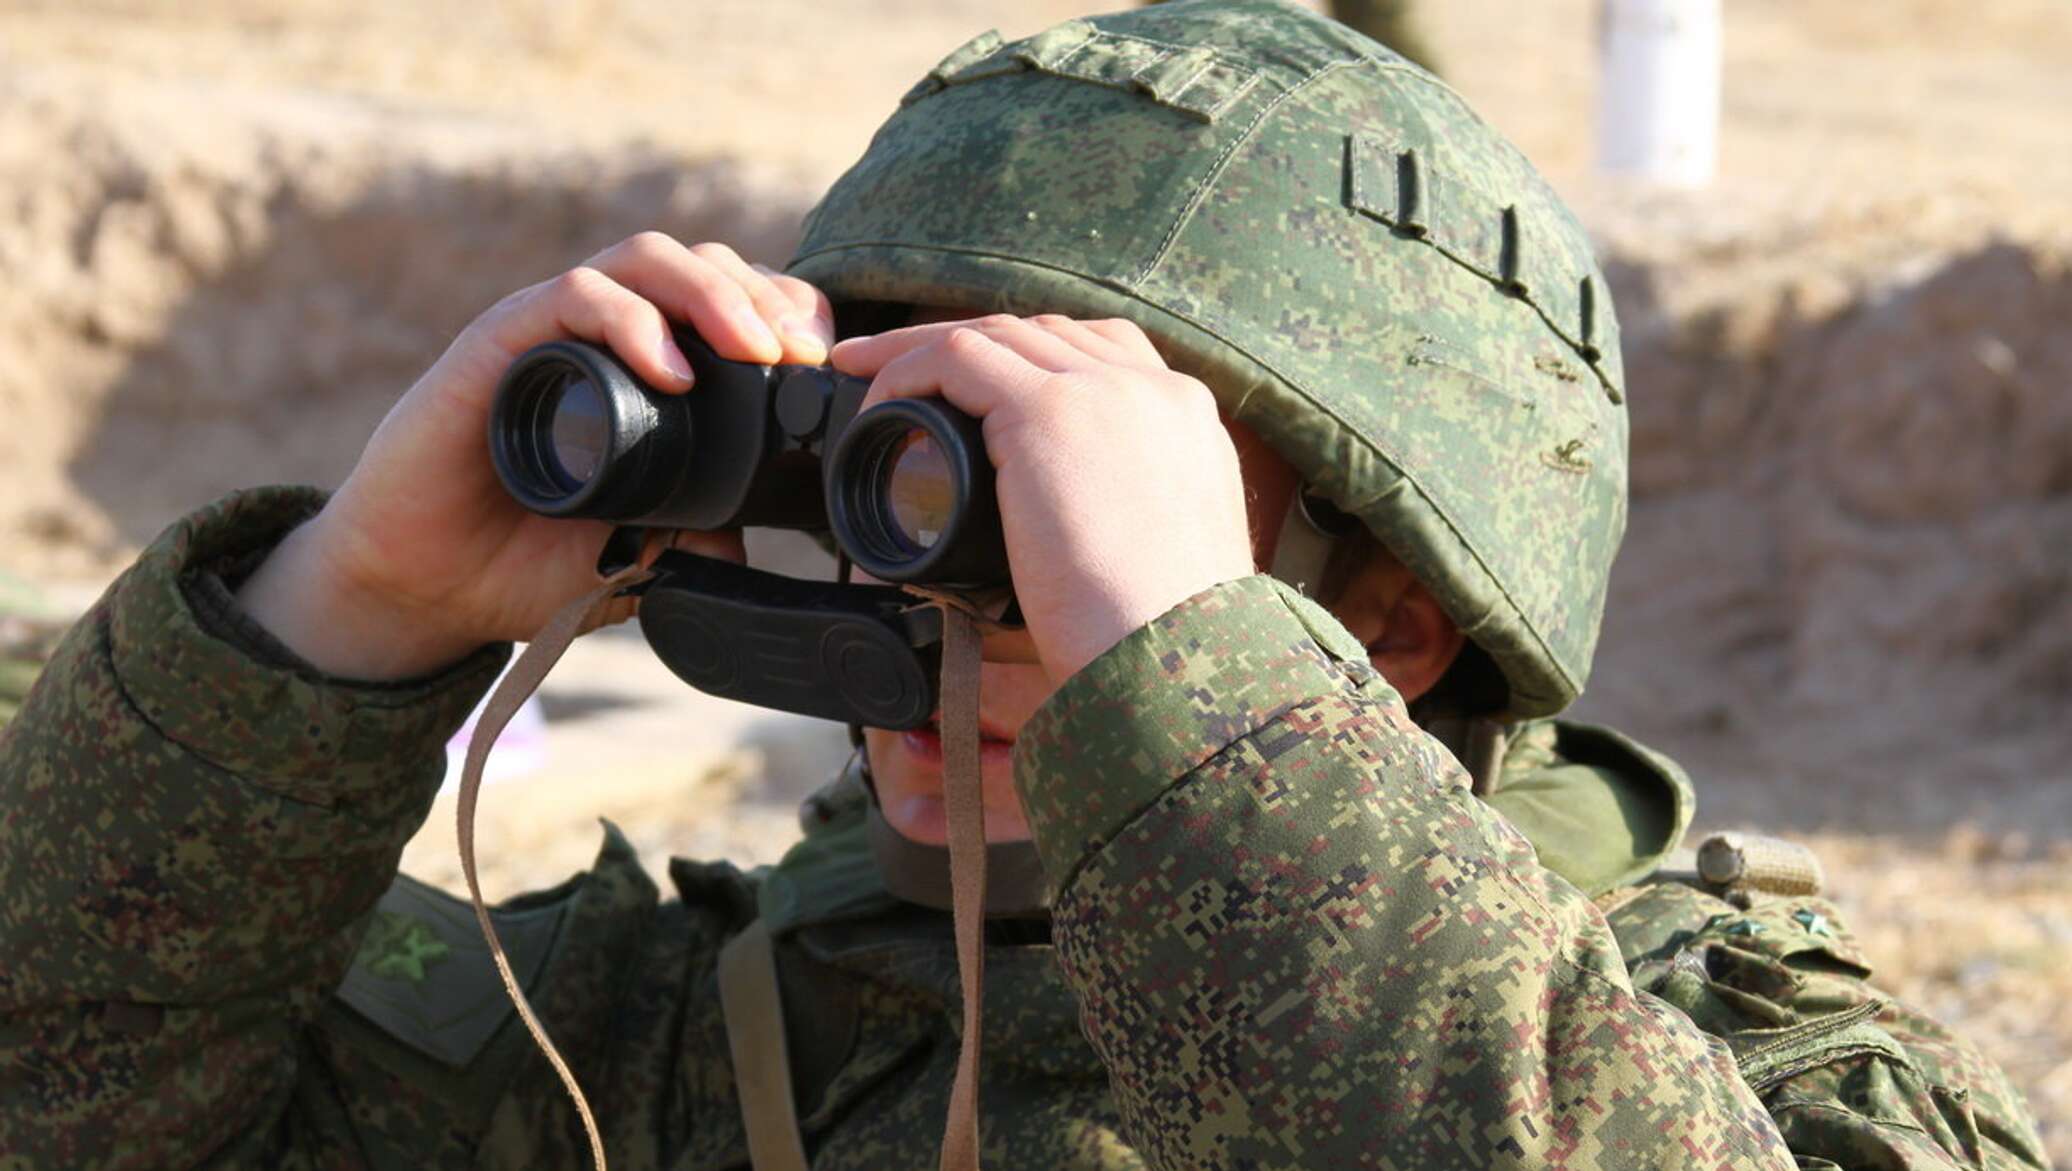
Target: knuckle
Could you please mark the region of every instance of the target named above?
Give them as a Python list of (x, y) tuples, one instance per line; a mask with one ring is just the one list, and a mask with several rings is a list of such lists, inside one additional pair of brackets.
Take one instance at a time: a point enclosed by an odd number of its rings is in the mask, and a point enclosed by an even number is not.
[(558, 299), (584, 301), (604, 297), (614, 285), (610, 278), (596, 268), (586, 265), (567, 270), (549, 282), (546, 291), (549, 296)]
[(1193, 378), (1182, 375), (1170, 374), (1165, 377), (1150, 379), (1152, 384), (1162, 389), (1170, 401), (1183, 411), (1198, 419), (1205, 416), (1212, 419), (1217, 417), (1218, 407), (1213, 392), (1203, 383)]
[(734, 249), (724, 243), (714, 242), (703, 242), (692, 246), (689, 250), (692, 254), (708, 262), (718, 265), (734, 266), (742, 263), (741, 259)]
[(944, 337), (942, 344), (945, 349), (954, 354), (967, 355), (979, 352), (991, 344), (982, 329), (966, 324), (953, 329)]
[(1110, 317), (1098, 323), (1103, 330), (1116, 339), (1149, 344), (1148, 336), (1136, 322), (1123, 318)]
[(620, 245), (628, 254), (644, 259), (657, 259), (680, 250), (682, 246), (672, 237), (659, 230), (649, 228), (630, 237)]
[(779, 272), (773, 272), (770, 276), (772, 282), (787, 292), (810, 301), (825, 301), (825, 297), (817, 287), (802, 278)]
[(1033, 323), (1049, 329), (1055, 329), (1070, 324), (1073, 320), (1066, 315), (1058, 313), (1045, 313), (1030, 318)]
[(986, 329), (997, 330), (1002, 330), (1014, 327), (1021, 324), (1021, 319), (1012, 314), (1002, 313), (992, 313), (977, 319), (973, 324)]

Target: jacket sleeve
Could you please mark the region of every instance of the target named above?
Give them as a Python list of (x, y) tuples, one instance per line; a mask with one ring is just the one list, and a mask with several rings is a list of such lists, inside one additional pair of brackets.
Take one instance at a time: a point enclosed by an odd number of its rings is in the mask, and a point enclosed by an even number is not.
[(1061, 961), (1081, 1000), (1082, 1026), (1109, 1070), (1129, 1135), (1155, 1166), (1641, 1168), (1793, 1168), (1775, 1125), (1740, 1077), (1728, 1048), (1658, 999), (1635, 991), (1608, 926), (1585, 897), (1536, 863), (1530, 844), (1472, 796), (1452, 757), (1409, 722), (1400, 699), (1367, 665), (1363, 650), (1325, 612), (1267, 578), (1248, 578), (1207, 590), (1126, 639), (1066, 683), (1023, 732), (1016, 776), (1053, 889), (1054, 933)]
[(0, 1147), (39, 1167), (331, 1166), (351, 1144), (323, 1146), (311, 1134), (345, 1129), (336, 1096), (322, 1092), (308, 1029), (348, 967), (376, 902), (394, 879), (400, 848), (423, 819), (443, 775), (443, 744), (496, 675), (505, 651), (490, 647), (436, 678), (390, 686), (345, 685), (252, 653), (210, 622), (193, 595), (195, 575), (257, 556), (321, 503), (315, 492), (270, 490), (235, 496), (171, 528), (70, 632), (0, 739)]

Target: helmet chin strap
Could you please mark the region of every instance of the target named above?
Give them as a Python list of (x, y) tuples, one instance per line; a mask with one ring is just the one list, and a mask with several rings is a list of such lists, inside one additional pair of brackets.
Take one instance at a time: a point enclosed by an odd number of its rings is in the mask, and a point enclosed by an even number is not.
[(1305, 492), (1297, 491), (1291, 497), (1286, 515), (1280, 528), (1270, 570), (1271, 576), (1295, 588), (1311, 599), (1322, 602), (1318, 596), (1328, 564), (1339, 537), (1320, 526), (1305, 503)]
[[(849, 726), (856, 752), (847, 771), (868, 793), (865, 812), (867, 836), (875, 865), (889, 892), (908, 903), (950, 912), (954, 906), (949, 847), (919, 843), (898, 832), (883, 815), (860, 724)], [(985, 843), (987, 881), (982, 910), (987, 918), (1035, 919), (1049, 917), (1048, 889), (1034, 842), (1026, 840)]]
[[(891, 827), (874, 797), (866, 809), (867, 833), (874, 859), (888, 890), (902, 900), (939, 910), (953, 910), (953, 902), (949, 848), (915, 842)], [(1010, 842), (988, 842), (985, 846), (987, 880), (981, 911), (988, 918), (1046, 918), (1049, 912), (1047, 888), (1034, 842), (1023, 840)]]

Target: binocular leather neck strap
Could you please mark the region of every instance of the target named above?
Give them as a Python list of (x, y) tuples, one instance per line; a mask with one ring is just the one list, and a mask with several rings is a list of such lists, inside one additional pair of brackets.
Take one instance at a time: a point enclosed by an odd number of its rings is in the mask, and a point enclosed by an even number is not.
[[(962, 1034), (940, 1157), (940, 1171), (978, 1171), (977, 1091), (980, 1062), (987, 854), (981, 780), (978, 711), (982, 617), (960, 599), (931, 593), (927, 602), (942, 609), (941, 733), (954, 934), (963, 1003)], [(532, 1038), (560, 1078), (574, 1104), (587, 1137), (596, 1171), (606, 1171), (607, 1163), (600, 1130), (575, 1074), (553, 1043), (517, 981), (480, 891), (474, 847), (476, 807), (487, 758), (496, 738), (578, 635), (597, 626), (615, 597), (651, 578), (651, 570), (629, 565), (556, 613), (531, 641), (485, 703), (466, 752), (457, 805), (458, 850), (474, 913), (506, 992)]]
[(976, 616), (952, 600), (942, 600), (944, 642), (941, 664), (941, 736), (955, 941), (963, 1003), (962, 1037), (940, 1158), (941, 1171), (977, 1171), (979, 1160), (976, 1093), (979, 1079), (984, 951), (983, 936), (987, 865), (980, 753), (979, 704), (981, 638)]
[(605, 1171), (606, 1161), (601, 1136), (590, 1107), (571, 1069), (553, 1044), (517, 981), (480, 892), (474, 851), (475, 815), (481, 780), (490, 749), (505, 726), (536, 689), (575, 638), (598, 623), (619, 592), (649, 579), (650, 571), (635, 565), (618, 571), (555, 614), (528, 645), (485, 703), (467, 749), (457, 805), (458, 850), (473, 910), (505, 990), (529, 1032), (562, 1081), (579, 1114), (597, 1171)]

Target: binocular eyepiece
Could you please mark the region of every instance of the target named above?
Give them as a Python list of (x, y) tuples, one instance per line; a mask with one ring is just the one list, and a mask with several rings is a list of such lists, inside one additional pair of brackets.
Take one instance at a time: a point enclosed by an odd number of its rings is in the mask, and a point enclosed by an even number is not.
[(992, 477), (978, 422), (938, 398), (892, 400), (858, 413), (869, 382), (820, 366), (765, 366), (721, 359), (689, 329), (675, 333), (692, 366), (696, 384), (684, 394), (663, 394), (646, 385), (606, 348), (576, 342), (549, 342), (524, 352), (505, 373), (492, 408), (489, 439), (492, 461), (505, 488), (522, 506), (542, 515), (701, 530), (754, 526), (826, 530), (859, 569), (883, 581), (975, 586), (1003, 584), (1009, 578)]

